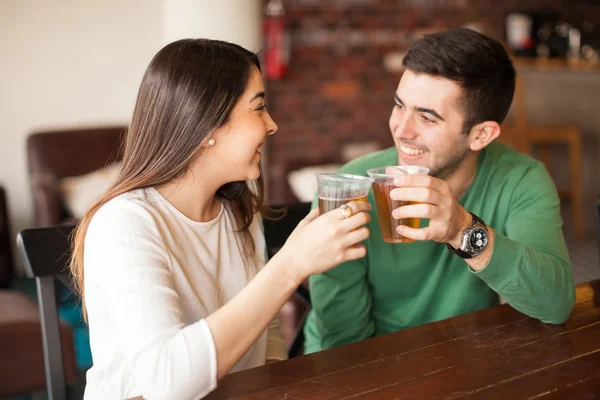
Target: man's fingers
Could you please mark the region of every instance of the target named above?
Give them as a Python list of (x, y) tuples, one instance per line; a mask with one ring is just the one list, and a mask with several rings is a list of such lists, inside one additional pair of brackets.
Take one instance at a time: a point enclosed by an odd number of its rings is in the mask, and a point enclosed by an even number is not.
[(398, 201), (412, 201), (417, 202), (434, 204), (438, 204), (442, 201), (443, 197), (441, 192), (429, 187), (398, 187), (390, 191), (390, 199)]
[(394, 185), (399, 187), (403, 187), (407, 186), (411, 187), (415, 186), (418, 187), (430, 187), (435, 189), (439, 191), (443, 191), (444, 184), (445, 182), (437, 178), (427, 175), (413, 175), (405, 174), (403, 175), (399, 175), (394, 178)]
[(414, 204), (402, 206), (393, 210), (392, 212), (392, 216), (394, 219), (417, 218), (426, 218), (431, 219), (435, 217), (438, 207), (434, 205), (425, 203), (421, 203), (417, 204)]
[(415, 240), (422, 241), (427, 240), (431, 240), (431, 230), (429, 227), (423, 228), (415, 228), (409, 227), (405, 225), (400, 225), (396, 227), (396, 232), (405, 237)]

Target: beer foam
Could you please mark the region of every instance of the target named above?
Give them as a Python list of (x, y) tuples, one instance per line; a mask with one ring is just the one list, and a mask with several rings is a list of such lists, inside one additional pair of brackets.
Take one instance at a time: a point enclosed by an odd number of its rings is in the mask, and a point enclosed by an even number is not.
[(321, 200), (330, 201), (337, 201), (335, 202), (345, 201), (349, 202), (352, 201), (364, 201), (361, 199), (363, 199), (367, 196), (361, 196), (348, 199), (348, 198), (325, 197), (324, 197), (321, 196), (317, 197)]

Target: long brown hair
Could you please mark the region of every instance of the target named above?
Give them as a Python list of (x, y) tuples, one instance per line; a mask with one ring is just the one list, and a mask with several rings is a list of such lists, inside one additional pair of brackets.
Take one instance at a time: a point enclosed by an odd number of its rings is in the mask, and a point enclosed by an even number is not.
[[(82, 300), (84, 318), (87, 318), (84, 297), (84, 242), (89, 224), (96, 212), (108, 201), (124, 193), (137, 189), (161, 185), (183, 176), (196, 156), (218, 127), (227, 122), (236, 103), (246, 88), (253, 67), (260, 69), (259, 60), (255, 54), (237, 45), (222, 41), (203, 39), (185, 39), (168, 44), (157, 53), (148, 66), (141, 82), (130, 126), (124, 140), (122, 169), (116, 183), (88, 210), (75, 229), (73, 239), (73, 250), (70, 267), (75, 283)], [(240, 182), (227, 183), (216, 192), (234, 219), (237, 227), (236, 234), (246, 257), (254, 257), (255, 249), (249, 228), (257, 212), (269, 211), (264, 204), (264, 184), (261, 176), (255, 183), (257, 187), (251, 188), (254, 183)]]

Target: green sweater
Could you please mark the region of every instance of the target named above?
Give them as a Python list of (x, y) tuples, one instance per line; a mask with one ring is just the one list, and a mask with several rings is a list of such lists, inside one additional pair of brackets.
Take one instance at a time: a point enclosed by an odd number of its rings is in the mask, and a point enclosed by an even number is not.
[[(478, 273), (470, 269), (463, 259), (453, 254), (442, 244), (430, 241), (390, 245), (382, 240), (372, 190), (367, 201), (373, 206), (369, 238), (365, 241), (367, 256), (362, 259), (345, 263), (325, 273), (309, 277), (312, 306), (305, 327), (305, 352), (309, 353), (498, 305), (500, 295), (514, 308), (527, 315), (547, 323), (563, 323), (569, 315), (576, 299), (569, 257), (563, 236), (558, 196), (553, 182), (542, 164), (495, 141), (479, 154), (476, 177), (468, 190), (459, 200), (465, 209), (474, 213), (496, 231), (493, 253), (488, 265)], [(369, 168), (397, 164), (397, 149), (391, 148), (356, 159), (341, 168), (341, 172), (364, 175)], [(421, 227), (427, 226), (428, 220), (421, 220)]]

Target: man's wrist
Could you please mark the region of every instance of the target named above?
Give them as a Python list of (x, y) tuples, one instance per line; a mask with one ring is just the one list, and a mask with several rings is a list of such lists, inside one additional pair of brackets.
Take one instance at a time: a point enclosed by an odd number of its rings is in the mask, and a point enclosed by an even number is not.
[(472, 217), (470, 213), (463, 208), (462, 208), (461, 214), (460, 221), (458, 225), (458, 229), (453, 238), (449, 241), (447, 243), (451, 246), (456, 249), (460, 247), (461, 245), (464, 232), (472, 223)]
[(476, 257), (466, 260), (465, 260), (469, 266), (474, 272), (478, 272), (486, 268), (491, 258), (492, 254), (494, 250), (495, 242), (495, 230), (488, 226), (488, 244), (485, 250), (480, 254)]

